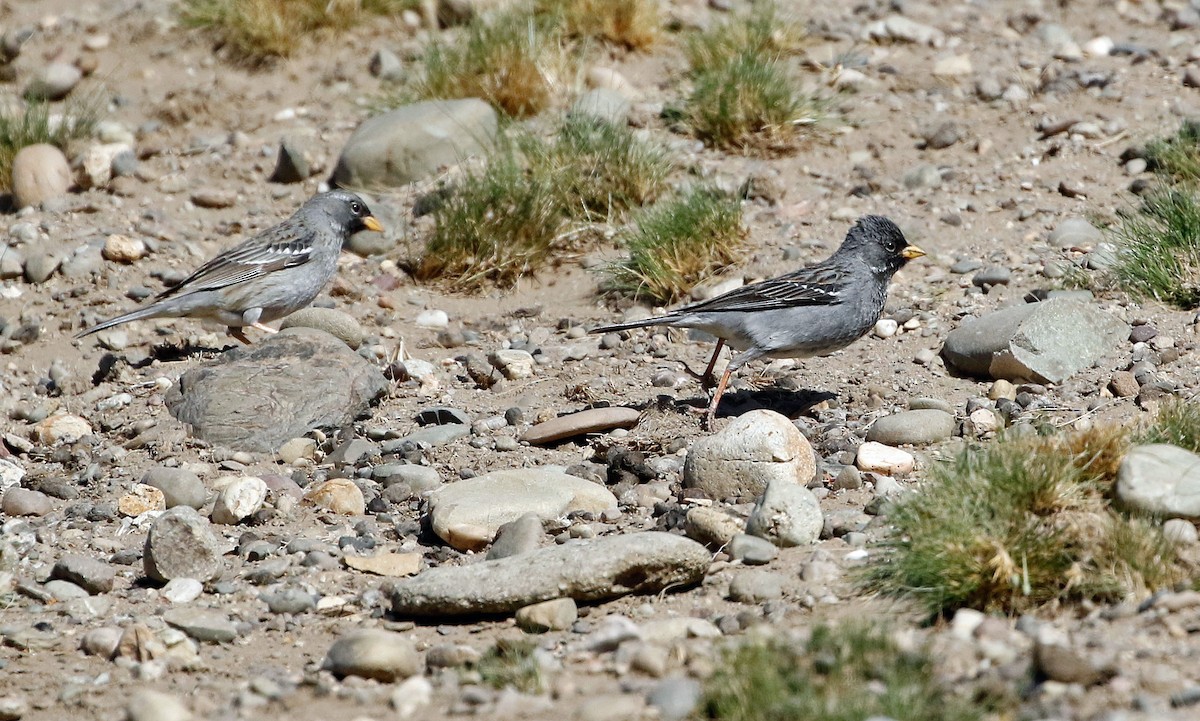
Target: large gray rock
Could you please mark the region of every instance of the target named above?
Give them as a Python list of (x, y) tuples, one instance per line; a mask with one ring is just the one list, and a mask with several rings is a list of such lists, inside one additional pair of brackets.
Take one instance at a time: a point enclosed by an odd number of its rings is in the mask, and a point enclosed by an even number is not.
[(812, 544), (817, 541), (824, 524), (824, 517), (815, 494), (806, 487), (787, 481), (777, 479), (772, 481), (757, 502), (748, 520), (746, 528), (747, 533), (770, 541), (778, 546), (787, 547)]
[(491, 147), (496, 137), (498, 125), (496, 113), (488, 103), (478, 99), (421, 101), (368, 119), (357, 128), (344, 146), (332, 178), (338, 186), (368, 190), (372, 188), (401, 186), (430, 177), (446, 166), (452, 166)]
[(371, 402), (384, 393), (388, 384), (378, 369), (328, 333), (308, 328), (289, 328), (248, 348), (229, 351), (209, 364), (184, 374), (165, 399), (173, 417), (191, 426), (192, 435), (228, 448), (256, 452), (275, 452), (283, 443), (316, 428), (340, 428), (362, 414)]
[(1131, 448), (1120, 465), (1116, 489), (1117, 498), (1123, 503), (1134, 508), (1161, 516), (1200, 519), (1200, 456), (1184, 449), (1166, 444), (1152, 444)]
[(402, 634), (381, 629), (359, 629), (341, 637), (331, 646), (322, 664), (322, 668), (328, 670), (337, 677), (356, 676), (387, 682), (399, 681), (421, 673), (424, 669), (424, 662), (411, 640)]
[(703, 579), (712, 556), (704, 546), (683, 537), (663, 532), (643, 532), (574, 542), (465, 566), (444, 566), (428, 569), (415, 577), (395, 581), (385, 588), (392, 600), (393, 613), (403, 617), (413, 617), (508, 613), (534, 603), (568, 597), (580, 601), (600, 601), (635, 593), (651, 593), (693, 584)]
[(1031, 380), (1044, 383), (1060, 383), (1076, 372), (1089, 366), (1113, 350), (1128, 337), (1129, 328), (1125, 323), (1100, 309), (1076, 299), (1061, 298), (1006, 308), (964, 323), (948, 334), (942, 353), (950, 366), (965, 374), (1014, 380)]
[(770, 481), (778, 479), (806, 486), (815, 474), (815, 457), (809, 442), (790, 420), (778, 413), (767, 410), (754, 410), (737, 417), (718, 433), (696, 441), (688, 451), (684, 472), (684, 486), (701, 490), (714, 499), (738, 498), (751, 499), (761, 495)]
[(891, 445), (900, 445), (904, 444), (921, 445), (932, 443), (948, 438), (953, 435), (956, 425), (954, 416), (944, 411), (933, 408), (903, 411), (877, 419), (868, 431), (866, 440)]
[(432, 530), (440, 537), (459, 550), (479, 550), (494, 539), (501, 526), (531, 512), (544, 520), (560, 517), (574, 511), (598, 512), (617, 508), (617, 500), (611, 492), (599, 484), (555, 470), (534, 468), (498, 471), (444, 485), (428, 494)]

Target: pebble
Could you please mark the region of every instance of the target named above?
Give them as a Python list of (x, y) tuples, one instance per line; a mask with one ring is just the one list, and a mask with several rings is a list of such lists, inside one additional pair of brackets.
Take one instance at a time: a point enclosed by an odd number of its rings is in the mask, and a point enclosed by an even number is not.
[(878, 337), (885, 339), (894, 336), (898, 331), (899, 325), (894, 319), (884, 318), (876, 322), (872, 332)]
[(198, 514), (196, 510), (186, 506), (178, 506), (162, 513), (151, 525), (146, 539), (143, 555), (146, 575), (155, 580), (166, 581), (176, 578), (191, 578), (206, 582), (216, 577), (223, 565), (224, 545), (212, 531), (208, 520)]
[(401, 553), (384, 552), (369, 556), (347, 556), (343, 559), (347, 567), (385, 577), (397, 577), (408, 576), (418, 573), (422, 566), (422, 555), (418, 553)]
[(1117, 371), (1112, 374), (1108, 387), (1114, 396), (1121, 398), (1135, 397), (1141, 388), (1134, 374), (1128, 371)]
[(403, 80), (406, 75), (403, 62), (395, 53), (385, 48), (379, 48), (372, 55), (368, 64), (368, 69), (372, 76), (384, 81), (395, 82)]
[(117, 234), (109, 234), (106, 239), (101, 253), (105, 259), (115, 262), (127, 264), (135, 262), (146, 256), (147, 251), (145, 243), (139, 239)]
[(316, 506), (340, 515), (355, 516), (363, 515), (366, 511), (366, 505), (364, 495), (357, 485), (348, 479), (340, 478), (335, 478), (316, 484), (307, 490), (304, 496), (304, 500)]
[(730, 584), (729, 593), (729, 599), (738, 602), (755, 604), (782, 598), (784, 594), (784, 577), (779, 573), (757, 570), (747, 570), (735, 576)]
[(496, 350), (489, 354), (488, 359), (492, 366), (498, 369), (508, 380), (519, 380), (533, 377), (535, 364), (532, 356), (528, 351), (511, 349)]
[(996, 413), (991, 408), (978, 408), (970, 413), (964, 425), (964, 432), (972, 436), (979, 438), (987, 437), (997, 432), (1002, 426), (1002, 422)]
[(989, 266), (975, 274), (972, 278), (972, 284), (977, 287), (982, 287), (998, 285), (1006, 285), (1010, 283), (1011, 279), (1011, 270), (1002, 266)]
[(687, 453), (684, 469), (684, 487), (697, 489), (714, 499), (739, 498), (747, 499), (760, 497), (771, 480), (778, 479), (805, 487), (815, 477), (816, 469), (815, 455), (809, 442), (788, 418), (772, 411), (759, 409), (748, 412), (734, 419), (719, 432), (695, 441)]
[(106, 659), (111, 659), (115, 653), (123, 633), (122, 629), (115, 627), (102, 627), (89, 630), (81, 639), (80, 647), (86, 654), (100, 657)]
[(176, 506), (189, 506), (196, 509), (202, 508), (207, 501), (208, 489), (196, 474), (186, 469), (162, 466), (155, 466), (148, 469), (143, 475), (140, 481), (142, 484), (156, 488), (162, 492), (166, 508), (172, 508)]
[(434, 690), (431, 682), (423, 676), (412, 676), (395, 686), (390, 696), (390, 703), (396, 714), (398, 721), (407, 721), (418, 717), (418, 714), (431, 704)]
[(23, 95), (27, 98), (54, 101), (62, 100), (71, 92), (82, 79), (82, 72), (75, 66), (69, 63), (61, 62), (49, 62), (34, 73), (24, 90)]
[(189, 607), (171, 608), (162, 614), (162, 618), (165, 623), (182, 631), (198, 641), (212, 643), (229, 643), (239, 636), (237, 628), (226, 613), (212, 609)]
[(780, 547), (807, 545), (817, 541), (824, 525), (824, 519), (818, 499), (809, 488), (785, 480), (773, 479), (755, 505), (746, 524), (747, 533), (770, 541)]
[(173, 695), (151, 689), (144, 688), (134, 692), (125, 709), (127, 721), (192, 721), (196, 718), (182, 701)]
[(317, 445), (315, 439), (304, 437), (298, 437), (290, 440), (281, 445), (278, 452), (280, 460), (287, 465), (293, 465), (302, 460), (314, 460), (316, 455)]
[(100, 594), (107, 593), (113, 590), (116, 574), (116, 570), (109, 564), (93, 558), (76, 554), (68, 554), (60, 558), (55, 564), (51, 572), (51, 578), (64, 580), (74, 584), (84, 589), (90, 594)]
[(714, 549), (723, 548), (745, 530), (745, 521), (719, 508), (708, 506), (696, 506), (687, 511), (684, 524), (684, 531), (687, 536)]
[(85, 419), (79, 416), (70, 414), (57, 414), (48, 417), (35, 425), (34, 430), (39, 440), (46, 445), (54, 445), (60, 442), (72, 442), (91, 435), (93, 431), (90, 423)]
[(766, 565), (776, 558), (778, 550), (774, 544), (763, 538), (743, 533), (739, 533), (732, 538), (727, 548), (727, 552), (733, 560), (742, 562), (748, 565)]
[(424, 662), (410, 640), (405, 636), (395, 632), (378, 629), (361, 629), (342, 636), (330, 648), (321, 666), (339, 678), (354, 676), (372, 679), (386, 683), (396, 682), (423, 673)]
[(252, 476), (228, 477), (215, 480), (214, 485), (220, 489), (210, 517), (214, 523), (230, 525), (236, 524), (257, 512), (265, 502), (268, 490), (265, 482), (260, 478)]
[(560, 631), (569, 629), (574, 624), (578, 617), (576, 602), (570, 598), (561, 598), (542, 602), (523, 607), (516, 611), (515, 618), (517, 626), (528, 633), (543, 633), (549, 631)]
[(538, 547), (545, 536), (541, 518), (535, 513), (525, 513), (520, 517), (499, 527), (495, 541), (489, 550), (486, 559), (491, 560), (503, 558), (534, 550)]
[(1127, 452), (1119, 468), (1115, 494), (1121, 502), (1135, 509), (1170, 518), (1200, 519), (1200, 456), (1179, 447), (1163, 444), (1138, 445)]
[(906, 475), (912, 472), (915, 467), (915, 459), (912, 453), (877, 442), (869, 441), (859, 446), (855, 457), (856, 466), (863, 471), (882, 473), (888, 475)]
[(0, 507), (4, 514), (11, 517), (32, 516), (44, 516), (50, 513), (54, 508), (54, 504), (50, 497), (40, 492), (14, 486), (5, 491)]
[(195, 578), (174, 578), (167, 582), (159, 592), (160, 596), (172, 604), (185, 604), (190, 603), (200, 597), (203, 592), (203, 584)]
[(193, 192), (189, 199), (198, 207), (209, 209), (221, 209), (231, 207), (237, 203), (237, 194), (234, 190), (219, 188), (203, 188)]
[(288, 184), (302, 182), (321, 170), (324, 163), (319, 161), (315, 150), (308, 139), (295, 136), (284, 137), (280, 144), (275, 167), (270, 178), (271, 182)]
[(431, 309), (423, 311), (417, 315), (414, 321), (415, 325), (419, 327), (431, 329), (446, 329), (449, 325), (449, 317), (447, 313), (442, 310)]
[(640, 413), (637, 409), (619, 406), (601, 407), (564, 415), (532, 426), (521, 435), (521, 440), (534, 445), (542, 445), (590, 433), (601, 433), (617, 428), (632, 428), (640, 418)]
[(1002, 399), (1015, 400), (1017, 393), (1016, 385), (1005, 379), (998, 379), (992, 383), (987, 396), (989, 400), (997, 401)]
[(1162, 530), (1164, 537), (1180, 545), (1189, 546), (1196, 545), (1200, 540), (1200, 534), (1197, 530), (1196, 525), (1191, 521), (1183, 519), (1174, 518), (1164, 521)]
[(867, 433), (866, 439), (888, 445), (925, 445), (943, 440), (952, 436), (956, 428), (954, 416), (941, 410), (932, 409), (902, 411), (877, 419), (871, 426)]
[(675, 677), (665, 679), (654, 686), (647, 694), (646, 698), (648, 705), (657, 711), (657, 718), (663, 721), (683, 721), (692, 717), (699, 705), (703, 694), (703, 689), (700, 682), (694, 679), (685, 677)]
[(134, 518), (148, 512), (162, 511), (166, 509), (165, 495), (155, 487), (135, 482), (130, 490), (119, 498), (117, 508), (118, 512), (123, 516)]

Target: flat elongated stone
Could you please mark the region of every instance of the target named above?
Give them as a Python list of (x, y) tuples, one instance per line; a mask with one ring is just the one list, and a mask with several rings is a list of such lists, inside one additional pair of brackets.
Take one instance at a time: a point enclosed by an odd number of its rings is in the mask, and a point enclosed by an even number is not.
[(1200, 518), (1200, 456), (1185, 449), (1166, 444), (1151, 444), (1135, 447), (1127, 453), (1119, 467), (1116, 494), (1120, 501), (1139, 510), (1167, 517)]
[(414, 617), (509, 613), (526, 606), (557, 598), (572, 598), (578, 601), (599, 601), (636, 593), (651, 593), (698, 583), (704, 577), (711, 558), (710, 552), (700, 544), (683, 537), (663, 532), (645, 532), (578, 541), (466, 566), (443, 566), (429, 569), (414, 577), (393, 582), (384, 588), (392, 600), (393, 613), (403, 617)]
[(591, 409), (559, 417), (533, 426), (522, 435), (521, 440), (536, 445), (549, 443), (589, 433), (603, 432), (617, 428), (628, 428), (636, 425), (641, 413), (634, 408), (620, 407), (608, 407)]

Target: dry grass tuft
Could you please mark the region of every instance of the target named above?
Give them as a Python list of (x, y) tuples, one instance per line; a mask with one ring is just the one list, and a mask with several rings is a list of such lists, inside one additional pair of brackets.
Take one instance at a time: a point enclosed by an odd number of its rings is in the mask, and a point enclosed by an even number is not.
[(654, 44), (660, 36), (661, 26), (658, 0), (537, 0), (537, 12), (559, 18), (567, 35), (580, 38), (601, 39), (631, 49), (644, 49)]

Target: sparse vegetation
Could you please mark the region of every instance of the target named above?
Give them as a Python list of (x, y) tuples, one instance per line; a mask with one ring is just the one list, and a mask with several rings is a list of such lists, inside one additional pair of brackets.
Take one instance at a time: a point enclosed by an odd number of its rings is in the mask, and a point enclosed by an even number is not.
[(636, 138), (631, 130), (584, 116), (568, 117), (551, 140), (514, 132), (489, 159), (485, 167), (469, 168), (433, 212), (435, 228), (413, 273), (420, 279), (450, 278), (453, 285), (466, 291), (489, 283), (510, 284), (577, 245), (580, 234), (572, 232), (578, 223), (608, 220), (653, 200), (663, 191), (670, 164), (664, 149)]
[(63, 105), (61, 115), (52, 116), (50, 105), (40, 101), (30, 101), (23, 105), (12, 105), (0, 112), (0, 184), (5, 190), (11, 187), (13, 160), (21, 148), (31, 145), (44, 143), (54, 145), (67, 152), (71, 142), (92, 136), (99, 114), (99, 102), (96, 96), (82, 96), (82, 99), (70, 101)]
[(660, 31), (658, 0), (536, 0), (537, 12), (559, 19), (567, 35), (584, 38), (598, 38), (632, 49), (643, 49), (653, 44), (658, 38)]
[(1011, 700), (974, 703), (941, 686), (934, 675), (933, 662), (926, 650), (902, 650), (882, 628), (853, 623), (837, 627), (823, 625), (813, 628), (810, 639), (803, 645), (780, 640), (745, 644), (729, 652), (718, 666), (718, 673), (708, 681), (701, 712), (705, 718), (721, 721), (854, 721), (884, 717), (902, 721), (971, 721), (982, 718), (985, 711), (1007, 706)]
[(1138, 209), (1123, 212), (1111, 230), (1119, 245), (1118, 262), (1113, 272), (1121, 286), (1131, 293), (1152, 298), (1184, 308), (1193, 308), (1200, 303), (1200, 202), (1193, 188), (1186, 185), (1166, 185), (1149, 192)]
[(1200, 121), (1189, 120), (1184, 122), (1175, 135), (1154, 140), (1147, 144), (1145, 151), (1145, 158), (1149, 168), (1166, 180), (1177, 182), (1181, 181), (1190, 182), (1200, 181)]
[(569, 215), (586, 219), (596, 214), (602, 218), (650, 203), (664, 191), (670, 166), (666, 152), (661, 146), (639, 139), (627, 126), (619, 126), (584, 115), (574, 115), (564, 121), (552, 146), (541, 155), (541, 163), (552, 174), (555, 168), (562, 168), (566, 184), (562, 187), (565, 205)]
[(543, 681), (540, 669), (534, 654), (537, 645), (530, 640), (501, 638), (483, 654), (477, 666), (482, 681), (486, 684), (498, 689), (511, 688), (524, 693), (534, 694), (543, 691)]
[(350, 27), (370, 15), (394, 14), (416, 5), (416, 0), (184, 0), (180, 13), (185, 24), (214, 31), (222, 44), (228, 47), (237, 59), (258, 64), (275, 57), (288, 57), (300, 47), (302, 38), (323, 30), (336, 30)]
[(796, 140), (799, 127), (817, 122), (823, 103), (800, 88), (785, 57), (797, 49), (803, 33), (797, 24), (779, 16), (772, 4), (759, 5), (748, 15), (693, 37), (687, 45), (687, 53), (692, 70), (694, 89), (688, 101), (685, 115), (699, 138), (714, 146), (728, 148), (784, 150)]
[(636, 227), (623, 234), (621, 239), (629, 252), (629, 258), (609, 268), (611, 289), (668, 303), (683, 297), (692, 287), (734, 263), (739, 258), (743, 237), (741, 204), (737, 199), (711, 188), (697, 186), (678, 198), (663, 202), (644, 211), (636, 220)]
[(554, 92), (554, 78), (564, 75), (566, 62), (561, 52), (560, 41), (546, 20), (527, 11), (513, 10), (488, 19), (480, 18), (469, 23), (456, 41), (437, 40), (430, 45), (423, 56), (423, 76), (412, 88), (416, 96), (423, 99), (476, 97), (484, 99), (509, 116), (519, 118), (537, 114), (550, 105)]
[(1171, 399), (1162, 404), (1152, 424), (1137, 436), (1137, 441), (1144, 444), (1161, 443), (1174, 445), (1200, 454), (1200, 403), (1178, 399)]
[(1116, 510), (1107, 501), (1129, 438), (1123, 429), (1100, 429), (1064, 436), (1010, 438), (960, 453), (954, 460), (931, 469), (931, 481), (913, 502), (900, 502), (890, 516), (895, 530), (886, 552), (865, 574), (866, 585), (874, 590), (915, 599), (932, 614), (945, 614), (961, 607), (1017, 613), (1049, 603), (1076, 600), (1114, 601), (1170, 586), (1184, 579), (1188, 573), (1157, 523)]

